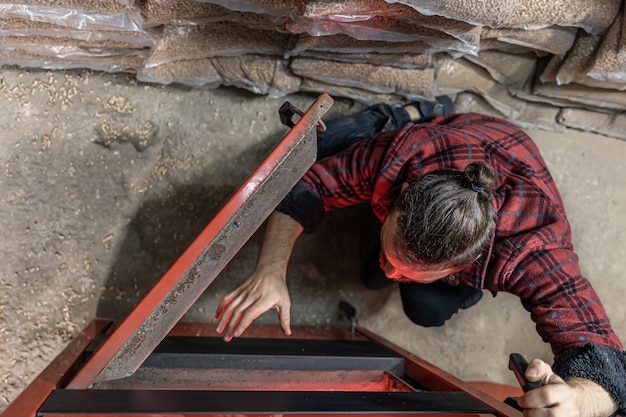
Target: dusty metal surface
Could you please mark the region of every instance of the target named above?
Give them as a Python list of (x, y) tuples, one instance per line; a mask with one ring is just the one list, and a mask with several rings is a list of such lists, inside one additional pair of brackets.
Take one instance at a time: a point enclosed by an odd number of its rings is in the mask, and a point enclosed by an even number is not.
[(333, 104), (332, 98), (324, 93), (311, 106), (258, 168), (240, 188), (169, 270), (96, 352), (68, 385), (72, 389), (85, 389), (95, 382), (122, 378), (130, 375), (136, 370), (259, 227), (296, 182), (316, 160), (316, 127), (323, 116)]

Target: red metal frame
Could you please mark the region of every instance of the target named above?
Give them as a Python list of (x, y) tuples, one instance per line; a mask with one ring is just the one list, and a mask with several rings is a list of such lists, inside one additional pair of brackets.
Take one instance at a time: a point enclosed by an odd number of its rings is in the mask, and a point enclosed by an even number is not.
[[(292, 167), (279, 174), (284, 178), (296, 177), (286, 190), (274, 190), (271, 196), (260, 196), (267, 199), (277, 199), (275, 205), (269, 208), (263, 218), (256, 219), (266, 207), (260, 203), (247, 213), (247, 217), (255, 218), (254, 230), (248, 230), (247, 240), (294, 184), (315, 161), (316, 141), (316, 127), (333, 102), (329, 95), (322, 94), (221, 210), (203, 231), (104, 343), (68, 385), (69, 389), (85, 389), (98, 380), (116, 379), (126, 376), (123, 372), (134, 372), (215, 278), (245, 242), (224, 234), (226, 230), (239, 229), (239, 225), (233, 219), (266, 183), (291, 153), (299, 153), (308, 159), (309, 166)], [(209, 265), (203, 273), (193, 270), (213, 247), (224, 254), (209, 254)], [(295, 148), (312, 136), (309, 155)], [(105, 370), (108, 374), (103, 376)]]

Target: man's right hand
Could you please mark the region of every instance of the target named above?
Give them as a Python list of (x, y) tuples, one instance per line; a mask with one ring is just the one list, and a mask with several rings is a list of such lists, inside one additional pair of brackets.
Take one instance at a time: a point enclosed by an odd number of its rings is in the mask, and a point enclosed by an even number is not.
[(277, 309), (281, 328), (286, 335), (291, 335), (290, 322), (290, 312), (291, 302), (286, 283), (287, 266), (295, 242), (303, 230), (302, 226), (288, 215), (275, 211), (269, 217), (255, 272), (235, 290), (224, 297), (217, 309), (216, 317), (219, 321), (216, 330), (220, 334), (224, 333), (224, 340), (228, 342), (234, 337), (240, 336), (256, 318), (273, 307)]
[(224, 336), (224, 341), (228, 342), (234, 337), (240, 336), (256, 318), (272, 308), (277, 308), (281, 329), (287, 335), (291, 335), (290, 322), (290, 310), (291, 302), (286, 283), (285, 278), (279, 274), (256, 271), (240, 286), (234, 291), (226, 295), (217, 308), (216, 317), (219, 321), (216, 331)]

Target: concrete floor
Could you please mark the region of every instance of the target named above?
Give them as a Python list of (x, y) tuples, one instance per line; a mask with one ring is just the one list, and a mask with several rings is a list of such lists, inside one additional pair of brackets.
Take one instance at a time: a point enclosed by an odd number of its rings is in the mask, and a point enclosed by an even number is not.
[[(4, 408), (94, 316), (122, 318), (187, 246), (287, 130), (278, 122), (277, 109), (286, 100), (305, 110), (316, 96), (296, 95), (277, 100), (229, 88), (203, 91), (139, 84), (130, 76), (76, 72), (56, 72), (3, 69), (0, 78), (1, 127), (0, 156), (0, 227), (2, 231), (0, 258), (0, 410)], [(320, 230), (299, 240), (289, 270), (293, 324), (346, 324), (337, 313), (338, 300), (346, 299), (356, 307), (360, 324), (463, 379), (516, 383), (507, 367), (508, 353), (514, 351), (551, 361), (550, 349), (540, 340), (529, 317), (515, 298), (503, 293), (494, 298), (488, 295), (476, 306), (455, 316), (442, 328), (421, 329), (413, 325), (403, 316), (396, 287), (379, 292), (364, 290), (358, 279), (359, 266), (374, 234), (362, 224), (374, 224), (366, 205), (329, 214)], [(621, 298), (626, 291), (626, 281), (622, 276), (626, 258), (623, 232), (626, 228), (626, 166), (623, 162), (626, 142), (576, 131), (559, 134), (542, 131), (528, 131), (540, 147), (566, 202), (583, 271), (601, 296), (617, 333), (626, 341), (625, 308)], [(221, 296), (235, 288), (253, 269), (262, 234), (259, 230), (185, 316), (184, 320), (211, 321)], [(327, 118), (355, 110), (352, 101), (337, 99)], [(258, 321), (276, 323), (275, 314), (271, 311)]]

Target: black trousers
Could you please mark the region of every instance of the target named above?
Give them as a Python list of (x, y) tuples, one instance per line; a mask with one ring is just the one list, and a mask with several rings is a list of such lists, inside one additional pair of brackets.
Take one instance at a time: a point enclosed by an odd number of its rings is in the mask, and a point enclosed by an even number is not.
[[(482, 296), (482, 290), (473, 288), (462, 284), (455, 286), (448, 285), (445, 281), (440, 280), (429, 284), (413, 283), (400, 283), (399, 287), (404, 311), (408, 318), (416, 324), (427, 327), (434, 326), (440, 326), (453, 315), (461, 309), (470, 307), (479, 301)], [(357, 142), (374, 134), (398, 129), (410, 121), (408, 114), (402, 107), (391, 106), (384, 104), (378, 104), (369, 107), (357, 114), (337, 118), (326, 123), (328, 129), (324, 132), (318, 132), (318, 160), (335, 154)], [(373, 289), (385, 287), (396, 282), (387, 278), (378, 263), (381, 242), (377, 242), (376, 248), (365, 262), (362, 275), (365, 285)]]

